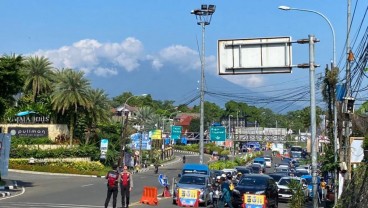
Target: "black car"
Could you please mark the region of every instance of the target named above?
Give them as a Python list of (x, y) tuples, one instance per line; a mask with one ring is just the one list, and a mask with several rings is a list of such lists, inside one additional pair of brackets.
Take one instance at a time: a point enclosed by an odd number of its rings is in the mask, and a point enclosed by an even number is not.
[(287, 172), (277, 172), (273, 173), (269, 173), (268, 175), (273, 178), (275, 182), (278, 182), (282, 177), (289, 176), (289, 173)]
[(232, 203), (234, 207), (242, 207), (243, 201), (243, 195), (246, 193), (250, 194), (254, 194), (265, 195), (267, 200), (268, 204), (266, 204), (266, 207), (278, 207), (278, 188), (273, 178), (267, 175), (259, 174), (249, 174), (251, 175), (247, 175), (243, 176), (233, 191), (232, 198)]
[(236, 168), (236, 169), (238, 172), (239, 174), (239, 172), (243, 174), (241, 175), (248, 174), (252, 174), (253, 172), (254, 171), (250, 168), (244, 167), (240, 167), (242, 168)]

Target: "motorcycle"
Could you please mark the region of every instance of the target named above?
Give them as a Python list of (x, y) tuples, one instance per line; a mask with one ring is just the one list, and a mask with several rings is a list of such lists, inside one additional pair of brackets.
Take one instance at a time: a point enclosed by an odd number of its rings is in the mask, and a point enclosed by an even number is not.
[(212, 198), (213, 208), (217, 208), (222, 207), (220, 203), (220, 199), (222, 194), (221, 189), (219, 183), (217, 186), (216, 184), (213, 188), (212, 193)]

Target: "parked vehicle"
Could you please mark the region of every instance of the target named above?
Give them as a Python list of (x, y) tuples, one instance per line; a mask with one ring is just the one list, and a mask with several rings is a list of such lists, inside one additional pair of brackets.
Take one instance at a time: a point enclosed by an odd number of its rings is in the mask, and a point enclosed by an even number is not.
[(267, 175), (256, 174), (253, 174), (249, 175), (243, 176), (233, 191), (232, 198), (232, 203), (234, 207), (240, 207), (243, 203), (243, 196), (245, 193), (252, 194), (265, 195), (266, 197), (266, 203), (264, 207), (278, 207), (278, 189), (276, 184), (272, 177), (271, 177)]
[(293, 192), (290, 188), (289, 185), (291, 182), (292, 181), (296, 181), (301, 187), (304, 195), (304, 199), (307, 200), (309, 199), (309, 192), (307, 188), (307, 183), (305, 179), (297, 177), (282, 177), (277, 184), (279, 190), (278, 197), (280, 201), (288, 201), (292, 198)]
[(179, 191), (180, 188), (187, 189), (198, 189), (200, 192), (199, 199), (199, 203), (203, 204), (207, 207), (208, 204), (211, 200), (211, 194), (210, 196), (211, 188), (210, 178), (208, 175), (200, 174), (184, 174), (180, 179), (174, 186), (173, 200), (173, 204), (176, 204), (176, 202)]
[(253, 173), (258, 173), (263, 170), (262, 166), (259, 164), (255, 163), (251, 165), (250, 166), (251, 170), (252, 168)]

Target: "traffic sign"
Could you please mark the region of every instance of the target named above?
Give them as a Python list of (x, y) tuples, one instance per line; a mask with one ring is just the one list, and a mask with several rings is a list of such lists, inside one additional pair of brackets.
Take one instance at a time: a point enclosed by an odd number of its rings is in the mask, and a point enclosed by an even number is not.
[(226, 137), (226, 131), (224, 126), (211, 126), (210, 131), (210, 140), (213, 141), (225, 141)]
[(182, 126), (171, 126), (171, 139), (176, 139), (174, 140), (180, 139), (182, 131)]

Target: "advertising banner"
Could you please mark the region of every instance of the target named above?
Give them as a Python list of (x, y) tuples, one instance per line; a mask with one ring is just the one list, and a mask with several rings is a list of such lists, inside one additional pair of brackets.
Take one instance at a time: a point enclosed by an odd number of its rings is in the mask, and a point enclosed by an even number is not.
[(265, 203), (265, 195), (260, 195), (248, 194), (244, 194), (244, 207), (247, 208), (263, 208), (263, 206)]
[(101, 139), (100, 144), (100, 153), (101, 151), (100, 159), (102, 160), (106, 159), (106, 155), (108, 148), (108, 139)]
[[(151, 140), (147, 133), (142, 133), (144, 134), (139, 133), (135, 133), (130, 136), (131, 140), (131, 146), (130, 144), (131, 149), (136, 150), (140, 150), (140, 144), (142, 143), (142, 150), (151, 150), (151, 144), (152, 146)], [(142, 141), (141, 140), (142, 138)]]
[(2, 177), (7, 176), (8, 176), (8, 172), (9, 158), (10, 150), (11, 136), (10, 134), (6, 134), (0, 133), (0, 172)]
[(162, 130), (158, 129), (154, 130), (149, 131), (149, 137), (152, 139), (162, 139)]
[(198, 200), (199, 194), (198, 192), (200, 191), (193, 189), (179, 189), (178, 191), (179, 205), (182, 206), (198, 206)]

